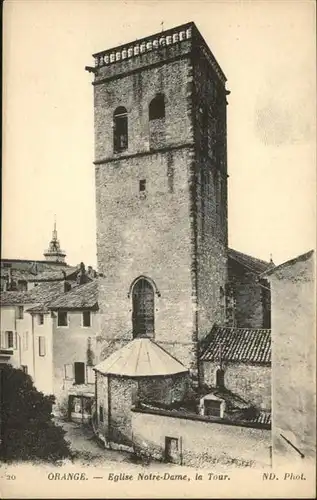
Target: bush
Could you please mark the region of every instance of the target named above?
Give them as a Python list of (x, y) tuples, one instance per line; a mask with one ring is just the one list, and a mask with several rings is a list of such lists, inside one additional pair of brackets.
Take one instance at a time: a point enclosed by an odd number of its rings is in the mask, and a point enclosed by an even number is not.
[(54, 396), (46, 396), (35, 388), (31, 377), (20, 370), (9, 365), (0, 366), (1, 405), (1, 440), (0, 455), (3, 461), (22, 460), (43, 460), (53, 462), (69, 457), (71, 453), (68, 443), (64, 439), (65, 431), (60, 427), (55, 425), (53, 421), (52, 407), (55, 401)]

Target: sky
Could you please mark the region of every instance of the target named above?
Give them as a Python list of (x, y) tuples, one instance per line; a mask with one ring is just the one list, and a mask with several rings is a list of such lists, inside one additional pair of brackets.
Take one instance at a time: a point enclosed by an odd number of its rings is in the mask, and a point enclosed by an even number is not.
[(96, 236), (93, 152), (94, 144), (92, 75), (84, 70), (86, 65), (94, 65), (92, 54), (160, 31), (162, 21), (165, 29), (194, 20), (227, 77), (227, 87), (231, 92), (228, 99), (228, 132), (229, 246), (268, 261), (271, 255), (277, 264), (294, 257), (315, 247), (316, 152), (315, 3), (308, 0), (256, 1), (186, 1), (54, 0), (8, 0), (4, 7), (3, 101), (2, 258), (43, 259), (43, 252), (50, 240), (55, 214), (60, 243), (67, 253), (67, 263), (74, 265), (82, 262), (96, 267)]

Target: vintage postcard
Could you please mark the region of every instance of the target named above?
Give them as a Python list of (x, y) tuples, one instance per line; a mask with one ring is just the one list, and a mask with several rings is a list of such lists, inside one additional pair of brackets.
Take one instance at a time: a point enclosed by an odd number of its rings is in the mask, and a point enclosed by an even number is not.
[(0, 383), (0, 497), (7, 498), (314, 498), (316, 483), (316, 337), (315, 330), (316, 122), (315, 3), (311, 1), (234, 1), (7, 0), (4, 4), (3, 103), (3, 154)]

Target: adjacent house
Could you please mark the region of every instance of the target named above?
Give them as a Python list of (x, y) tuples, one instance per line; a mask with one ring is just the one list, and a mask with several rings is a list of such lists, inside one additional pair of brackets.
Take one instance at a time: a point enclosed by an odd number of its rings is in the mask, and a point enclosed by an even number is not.
[[(70, 417), (72, 413), (75, 418), (82, 420), (90, 418), (85, 408), (91, 408), (91, 399), (94, 394), (93, 386), (94, 376), (91, 368), (94, 362), (95, 338), (98, 331), (97, 279), (93, 280), (83, 273), (82, 266), (77, 272), (78, 279), (72, 280), (41, 282), (27, 292), (9, 291), (1, 292), (1, 340), (0, 363), (9, 363), (31, 375), (37, 388), (47, 394), (54, 394), (56, 398), (55, 412)], [(75, 405), (79, 401), (80, 409)]]
[(273, 456), (275, 465), (285, 461), (288, 465), (298, 460), (315, 458), (316, 454), (316, 307), (315, 251), (309, 251), (276, 267), (265, 273), (265, 277), (270, 281), (272, 297), (272, 359), (273, 371), (272, 375), (273, 445)]

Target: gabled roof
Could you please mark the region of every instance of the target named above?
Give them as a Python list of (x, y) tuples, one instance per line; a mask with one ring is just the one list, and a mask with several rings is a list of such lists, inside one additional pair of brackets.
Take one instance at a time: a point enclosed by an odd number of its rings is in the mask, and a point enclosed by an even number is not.
[(209, 361), (220, 362), (220, 360), (227, 362), (239, 362), (248, 363), (269, 364), (271, 361), (271, 331), (267, 329), (257, 329), (214, 326), (204, 343), (203, 351), (200, 357), (200, 361)]
[(97, 371), (105, 375), (115, 375), (133, 378), (159, 376), (169, 376), (181, 373), (185, 373), (189, 370), (177, 360), (169, 354), (157, 344), (148, 338), (137, 338), (130, 342), (120, 349), (116, 351), (94, 368)]
[(64, 282), (58, 282), (49, 282), (43, 283), (33, 288), (30, 292), (31, 296), (35, 299), (31, 301), (36, 303), (36, 305), (27, 309), (27, 312), (34, 313), (46, 313), (50, 311), (49, 307), (50, 303), (60, 296), (66, 293), (70, 293), (64, 291)]
[(32, 301), (30, 298), (30, 292), (24, 291), (5, 291), (0, 293), (0, 304), (1, 306), (22, 305), (32, 303)]
[(233, 260), (233, 261), (237, 262), (244, 267), (248, 268), (252, 272), (260, 274), (269, 269), (270, 268), (274, 267), (274, 263), (265, 261), (251, 256), (241, 252), (228, 248), (228, 258)]
[(69, 310), (72, 309), (98, 309), (98, 281), (99, 280), (95, 279), (87, 283), (80, 285), (76, 285), (68, 292), (59, 295), (55, 300), (50, 303), (49, 308), (50, 310), (65, 309)]
[(279, 265), (274, 267), (273, 269), (269, 269), (265, 272), (263, 274), (264, 277), (269, 275), (274, 274), (275, 271), (278, 271), (285, 268), (293, 265), (297, 263), (298, 262), (302, 262), (306, 261), (313, 256), (315, 250), (311, 250), (283, 263)]

